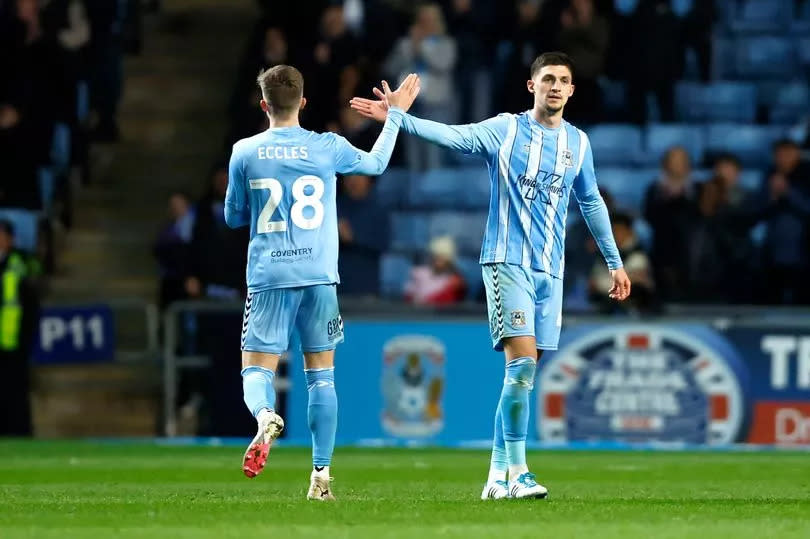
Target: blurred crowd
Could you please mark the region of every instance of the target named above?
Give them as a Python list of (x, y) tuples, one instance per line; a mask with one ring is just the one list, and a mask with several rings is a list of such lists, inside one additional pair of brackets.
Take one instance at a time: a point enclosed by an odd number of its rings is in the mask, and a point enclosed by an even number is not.
[[(299, 3), (259, 0), (263, 13), (247, 39), (228, 108), (231, 121), (220, 158), (226, 160), (233, 142), (267, 128), (267, 121), (256, 106), (261, 97), (254, 81), (259, 70), (283, 63), (294, 65), (303, 71), (308, 102), (300, 117), (304, 128), (340, 133), (359, 148), (370, 149), (380, 128), (348, 108), (351, 96), (368, 96), (383, 77), (393, 84), (406, 72), (419, 72), (423, 88), (412, 113), (447, 123), (475, 122), (500, 112), (520, 112), (532, 106), (524, 85), (531, 63), (540, 52), (557, 49), (570, 53), (575, 63), (576, 95), (566, 110), (566, 119), (580, 126), (619, 121), (626, 123), (670, 122), (675, 119), (675, 82), (683, 78), (705, 82), (712, 77), (712, 30), (718, 16), (714, 1), (695, 1), (678, 11), (686, 3), (667, 0), (509, 0), (449, 0), (419, 3), (403, 0), (311, 0)], [(615, 235), (634, 285), (633, 301), (622, 309), (653, 310), (668, 302), (797, 304), (810, 301), (800, 277), (810, 266), (810, 176), (802, 156), (808, 145), (784, 139), (775, 144), (761, 187), (747, 190), (738, 181), (743, 170), (739, 156), (715, 154), (696, 164), (684, 148), (674, 147), (666, 154), (639, 210), (627, 208), (618, 199), (611, 207)], [(227, 230), (220, 213), (228, 171), (217, 164), (207, 196), (195, 203), (180, 192), (171, 198), (171, 218), (155, 248), (164, 275), (162, 303), (185, 297), (236, 297), (243, 294), (243, 269), (246, 232)], [(341, 292), (345, 295), (380, 297), (381, 257), (390, 250), (389, 212), (377, 201), (373, 178), (352, 175), (340, 181), (339, 216)], [(406, 301), (435, 305), (482, 300), (479, 287), (469, 286), (476, 275), (460, 270), (453, 236), (432, 237), (402, 283), (398, 297)], [(609, 278), (582, 221), (570, 220), (566, 271), (567, 293), (592, 308), (609, 311), (617, 308), (605, 299)], [(390, 165), (417, 172), (459, 164), (459, 158), (411, 137), (402, 137)], [(612, 108), (611, 81), (622, 82), (625, 106)], [(707, 167), (712, 171), (709, 180), (694, 173)], [(207, 252), (229, 252), (214, 261)]]

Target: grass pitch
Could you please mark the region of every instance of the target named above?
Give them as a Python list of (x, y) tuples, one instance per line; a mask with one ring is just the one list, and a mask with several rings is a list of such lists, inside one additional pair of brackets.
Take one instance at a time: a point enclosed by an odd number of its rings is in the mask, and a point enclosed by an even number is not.
[(326, 504), (305, 501), (310, 465), (308, 450), (280, 448), (273, 451), (266, 471), (256, 479), (247, 480), (240, 471), (242, 447), (162, 447), (150, 445), (102, 445), (78, 442), (0, 442), (0, 538), (141, 538), (314, 537), (322, 538), (443, 537), (621, 538), (810, 537), (810, 453), (764, 453), (532, 452), (529, 465), (551, 492), (548, 500), (483, 502), (478, 499), (488, 465), (488, 453), (480, 451), (395, 449), (337, 449), (333, 469), (336, 503)]

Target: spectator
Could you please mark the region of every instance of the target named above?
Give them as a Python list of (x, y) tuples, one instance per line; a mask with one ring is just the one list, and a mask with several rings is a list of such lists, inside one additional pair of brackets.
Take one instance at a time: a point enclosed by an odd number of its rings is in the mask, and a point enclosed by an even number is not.
[(189, 271), (187, 266), (190, 253), (190, 246), (194, 224), (194, 211), (187, 195), (178, 192), (171, 195), (168, 206), (169, 220), (159, 234), (153, 249), (153, 254), (157, 259), (160, 270), (160, 282), (159, 303), (162, 310), (174, 301), (185, 299), (186, 295), (184, 280)]
[(381, 253), (387, 248), (388, 238), (388, 217), (385, 211), (380, 208), (373, 195), (371, 177), (360, 175), (351, 175), (345, 177), (341, 183), (342, 193), (337, 201), (338, 215), (338, 227), (340, 243), (339, 270), (341, 281), (339, 290), (341, 294), (356, 295), (378, 295), (380, 288), (379, 278)]
[(248, 237), (249, 233), (248, 228), (232, 229), (224, 222), (224, 201), (228, 183), (228, 171), (223, 165), (213, 168), (211, 176), (211, 186), (208, 192), (197, 204), (190, 248), (190, 272), (185, 281), (185, 290), (187, 295), (192, 298), (206, 297), (224, 299), (238, 299), (246, 294), (244, 269), (247, 256)]
[[(400, 38), (386, 61), (385, 70), (391, 77), (401, 80), (409, 73), (416, 72), (421, 76), (421, 92), (411, 111), (416, 115), (444, 123), (455, 123), (453, 75), (457, 58), (456, 43), (454, 39), (446, 34), (444, 19), (440, 7), (436, 4), (424, 4), (417, 9), (416, 16), (407, 36)], [(420, 140), (415, 137), (407, 137), (406, 142), (406, 151), (409, 167), (414, 170), (422, 170), (439, 167), (441, 163), (441, 149), (437, 146)]]
[(3, 294), (0, 303), (0, 313), (3, 323), (0, 329), (0, 364), (4, 370), (0, 379), (0, 406), (4, 412), (0, 416), (0, 436), (30, 436), (32, 432), (30, 400), (30, 359), (34, 336), (38, 323), (38, 301), (36, 289), (32, 282), (28, 255), (14, 247), (14, 229), (12, 223), (0, 219), (0, 273), (3, 283)]
[(492, 63), (496, 40), (496, 25), (492, 24), (496, 10), (496, 0), (450, 0), (447, 7), (448, 17), (448, 26), (450, 33), (457, 41), (458, 53), (458, 60), (454, 77), (456, 82), (459, 107), (459, 123), (469, 123), (480, 121), (489, 114), (492, 72), (488, 68)]
[(306, 122), (316, 130), (322, 130), (330, 123), (337, 119), (336, 111), (355, 94), (358, 75), (356, 63), (360, 55), (359, 41), (348, 31), (344, 18), (343, 7), (334, 5), (325, 9), (321, 17), (319, 38), (312, 51), (311, 56), (303, 59), (302, 68), (307, 83), (309, 100), (308, 107), (304, 111)]
[(806, 302), (808, 293), (804, 278), (808, 263), (808, 221), (810, 217), (810, 202), (807, 191), (808, 179), (800, 176), (800, 149), (796, 143), (788, 140), (776, 142), (774, 149), (774, 164), (768, 175), (763, 198), (765, 202), (761, 216), (765, 224), (765, 236), (762, 249), (763, 269), (764, 275), (762, 281), (765, 285), (762, 293), (764, 302), (774, 304), (794, 304)]
[(628, 91), (630, 120), (643, 125), (648, 119), (646, 97), (651, 92), (656, 98), (659, 111), (659, 122), (674, 122), (674, 86), (683, 71), (684, 50), (681, 23), (677, 16), (672, 11), (669, 0), (641, 0), (630, 22), (630, 33), (632, 37), (627, 62)]
[(429, 265), (421, 265), (413, 268), (408, 282), (405, 287), (405, 297), (410, 302), (423, 305), (449, 305), (462, 301), (465, 295), (466, 283), (455, 265), (456, 255), (456, 247), (453, 238), (449, 236), (442, 236), (432, 239), (429, 246), (430, 260)]
[(640, 245), (633, 227), (633, 218), (627, 213), (616, 213), (611, 218), (613, 234), (623, 262), (625, 269), (633, 284), (632, 294), (626, 303), (618, 304), (609, 298), (608, 294), (613, 284), (612, 278), (607, 267), (601, 259), (596, 261), (591, 269), (589, 284), (591, 301), (601, 312), (611, 312), (619, 308), (623, 310), (629, 308), (635, 310), (648, 311), (655, 306), (655, 288), (650, 261), (647, 255)]
[(729, 302), (735, 294), (745, 293), (734, 286), (740, 281), (733, 274), (741, 272), (744, 263), (737, 254), (739, 238), (734, 236), (734, 230), (730, 220), (731, 214), (723, 212), (725, 186), (721, 183), (722, 179), (718, 177), (705, 183), (700, 190), (697, 202), (697, 208), (688, 244), (689, 255), (688, 260), (689, 264), (688, 283), (689, 299), (701, 303)]
[(576, 124), (591, 124), (599, 121), (602, 109), (602, 96), (598, 79), (604, 72), (610, 29), (608, 21), (595, 12), (594, 0), (571, 0), (570, 4), (561, 17), (561, 30), (559, 36), (559, 48), (570, 55), (576, 68), (575, 81), (577, 97), (570, 102), (570, 106), (566, 110), (566, 118)]
[(647, 189), (644, 204), (644, 216), (653, 231), (652, 258), (655, 280), (662, 299), (670, 301), (683, 299), (686, 292), (688, 266), (689, 236), (695, 211), (690, 159), (687, 151), (679, 146), (669, 150), (662, 159), (662, 169), (659, 179)]
[(739, 184), (739, 180), (741, 171), (741, 164), (739, 160), (734, 154), (720, 154), (715, 159), (713, 167), (713, 177), (719, 184), (721, 191), (721, 198), (725, 205), (733, 209), (740, 209), (744, 204), (748, 196), (748, 192)]

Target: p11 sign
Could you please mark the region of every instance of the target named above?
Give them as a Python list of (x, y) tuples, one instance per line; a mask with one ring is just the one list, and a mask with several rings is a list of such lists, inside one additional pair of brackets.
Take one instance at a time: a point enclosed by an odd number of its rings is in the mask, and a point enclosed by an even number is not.
[(108, 361), (113, 360), (115, 347), (114, 338), (114, 323), (112, 311), (108, 306), (61, 307), (44, 308), (41, 312), (34, 350), (34, 360), (41, 364), (66, 363), (78, 363)]

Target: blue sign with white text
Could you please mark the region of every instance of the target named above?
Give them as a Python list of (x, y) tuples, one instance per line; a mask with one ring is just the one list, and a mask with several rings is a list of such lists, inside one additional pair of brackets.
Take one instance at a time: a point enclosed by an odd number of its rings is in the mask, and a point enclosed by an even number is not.
[(45, 307), (41, 312), (34, 350), (34, 361), (39, 364), (72, 363), (111, 361), (114, 356), (114, 323), (112, 311), (108, 306), (100, 305), (96, 306), (68, 307)]

